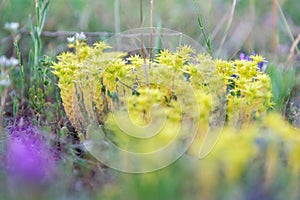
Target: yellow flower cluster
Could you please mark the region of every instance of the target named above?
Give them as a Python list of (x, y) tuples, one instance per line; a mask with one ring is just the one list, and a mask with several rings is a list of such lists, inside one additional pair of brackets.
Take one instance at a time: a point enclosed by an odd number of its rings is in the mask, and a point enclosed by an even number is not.
[(223, 81), (226, 88), (227, 98), (228, 104), (228, 122), (236, 126), (240, 126), (247, 123), (251, 122), (254, 118), (259, 116), (263, 113), (269, 109), (273, 107), (271, 84), (270, 77), (258, 69), (258, 63), (265, 60), (260, 56), (256, 55), (257, 56), (251, 56), (251, 61), (245, 60), (226, 61), (220, 60), (216, 60), (215, 65), (220, 77)]
[(93, 48), (89, 46), (84, 42), (78, 40), (74, 43), (69, 44), (69, 48), (74, 48), (74, 53), (69, 52), (63, 53), (57, 57), (58, 62), (53, 64), (52, 68), (54, 69), (53, 73), (59, 78), (58, 87), (59, 85), (62, 100), (65, 111), (70, 121), (79, 133), (85, 134), (87, 125), (94, 123), (96, 119), (101, 123), (103, 123), (107, 114), (112, 106), (111, 96), (109, 96), (108, 89), (113, 90), (116, 86), (115, 81), (116, 77), (124, 75), (127, 68), (121, 58), (125, 55), (119, 52), (107, 53), (102, 52), (110, 46), (102, 42), (95, 43)]
[(125, 59), (126, 53), (122, 52), (110, 52), (106, 51), (109, 47), (105, 42), (96, 42), (92, 48), (82, 41), (76, 41), (68, 46), (74, 48), (74, 52), (63, 53), (57, 57), (58, 62), (53, 64), (54, 73), (59, 79), (58, 85), (61, 91), (61, 96), (66, 113), (70, 121), (78, 132), (85, 134), (87, 125), (98, 123), (105, 125), (110, 113), (116, 110), (127, 110), (131, 119), (139, 126), (144, 126), (150, 123), (152, 119), (153, 106), (158, 105), (164, 110), (153, 115), (158, 118), (161, 113), (176, 126), (181, 123), (183, 119), (199, 117), (207, 129), (213, 113), (222, 110), (217, 108), (227, 106), (228, 122), (232, 124), (243, 124), (249, 122), (255, 117), (272, 107), (270, 78), (257, 69), (257, 64), (261, 61), (261, 57), (256, 57), (251, 61), (230, 61), (214, 60), (209, 56), (201, 54), (197, 55), (191, 47), (187, 46), (179, 47), (174, 53), (164, 49), (156, 55), (153, 61), (136, 54)]
[[(274, 113), (270, 113), (263, 117), (263, 120), (244, 127), (238, 130), (232, 126), (226, 126), (222, 131), (220, 139), (216, 143), (214, 148), (207, 157), (199, 161), (197, 168), (198, 186), (200, 195), (206, 195), (212, 199), (218, 199), (212, 192), (217, 190), (225, 185), (229, 187), (234, 186), (234, 190), (239, 190), (238, 185), (253, 181), (260, 187), (267, 191), (271, 190), (274, 186), (282, 181), (282, 177), (288, 177), (288, 182), (281, 183), (288, 187), (292, 187), (291, 190), (297, 191), (296, 186), (299, 185), (299, 179), (300, 165), (299, 161), (300, 155), (300, 141), (299, 130), (293, 127), (278, 114)], [(289, 198), (293, 199), (295, 193), (291, 193)]]

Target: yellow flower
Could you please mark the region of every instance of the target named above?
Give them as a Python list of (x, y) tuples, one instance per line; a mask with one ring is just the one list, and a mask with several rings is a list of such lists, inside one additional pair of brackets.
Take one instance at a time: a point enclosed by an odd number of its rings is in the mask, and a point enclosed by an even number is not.
[(251, 55), (250, 57), (255, 63), (266, 62), (267, 62), (264, 57), (261, 56), (257, 54), (255, 55)]

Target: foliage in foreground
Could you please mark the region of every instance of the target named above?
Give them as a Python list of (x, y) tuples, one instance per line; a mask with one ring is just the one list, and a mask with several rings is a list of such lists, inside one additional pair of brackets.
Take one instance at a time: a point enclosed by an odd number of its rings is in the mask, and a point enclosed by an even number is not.
[[(279, 200), (283, 198), (298, 199), (300, 195), (298, 190), (300, 166), (298, 161), (300, 141), (299, 131), (286, 122), (279, 114), (269, 113), (259, 121), (239, 129), (232, 126), (226, 126), (223, 130), (217, 144), (207, 157), (199, 160), (194, 152), (187, 153), (172, 165), (155, 172), (138, 175), (129, 174), (113, 171), (109, 176), (114, 177), (112, 181), (100, 185), (98, 181), (106, 178), (103, 171), (99, 174), (89, 175), (91, 168), (97, 167), (87, 159), (76, 160), (76, 159), (61, 160), (60, 170), (60, 176), (53, 175), (51, 182), (40, 185), (39, 179), (33, 187), (26, 184), (3, 182), (1, 188), (11, 188), (2, 194), (8, 199), (23, 198), (43, 197), (43, 199), (53, 199), (54, 195), (58, 199), (70, 198), (87, 199), (118, 199), (122, 198), (129, 199), (197, 199), (201, 198), (208, 199), (270, 199)], [(72, 169), (80, 167), (82, 171), (75, 173)], [(5, 180), (11, 180), (8, 174), (3, 176)], [(90, 185), (84, 185), (85, 178)], [(71, 189), (73, 193), (65, 192)], [(21, 128), (21, 124), (14, 128)], [(77, 177), (79, 172), (81, 177)]]
[[(288, 124), (279, 114), (271, 113), (264, 117), (262, 121), (246, 126), (239, 130), (235, 127), (229, 126), (224, 127), (220, 139), (215, 147), (208, 156), (200, 160), (188, 154), (183, 157), (171, 166), (156, 172), (140, 175), (135, 175), (117, 174), (121, 181), (113, 187), (110, 186), (104, 189), (100, 196), (110, 199), (117, 199), (124, 196), (134, 199), (157, 199), (161, 198), (168, 199), (217, 199), (221, 200), (238, 199), (270, 199), (279, 200), (284, 198), (293, 199), (298, 199), (300, 195), (298, 191), (300, 166), (299, 163), (299, 145), (300, 143), (299, 130)], [(125, 188), (120, 191), (119, 188)]]

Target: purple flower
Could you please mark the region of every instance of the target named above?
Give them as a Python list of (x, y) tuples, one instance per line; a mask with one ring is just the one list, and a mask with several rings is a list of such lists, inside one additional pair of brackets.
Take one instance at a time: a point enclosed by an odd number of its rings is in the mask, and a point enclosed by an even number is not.
[(239, 77), (235, 74), (234, 74), (230, 77), (234, 78), (238, 78)]
[(267, 62), (259, 62), (258, 64), (258, 68), (261, 69), (259, 70), (265, 72), (267, 67)]
[[(259, 62), (258, 65), (258, 69), (263, 72), (265, 72), (265, 71), (267, 67), (267, 62)], [(252, 59), (251, 60), (250, 55), (245, 55), (244, 53), (240, 53), (239, 58), (241, 59), (239, 60), (244, 60), (251, 61)], [(255, 56), (256, 54), (256, 52), (254, 52), (251, 54)]]
[(16, 124), (8, 129), (9, 138), (6, 144), (6, 147), (4, 153), (4, 167), (8, 175), (8, 177), (18, 181), (30, 182), (37, 183), (41, 183), (49, 181), (54, 173), (55, 169), (55, 163), (54, 158), (46, 141), (42, 134), (39, 131), (30, 121), (23, 118), (21, 118)]
[(239, 55), (240, 60), (245, 60), (250, 61), (251, 60), (249, 55), (244, 55), (246, 54), (242, 53)]
[(245, 54), (244, 53), (240, 53), (239, 57), (241, 61), (242, 60), (245, 60)]

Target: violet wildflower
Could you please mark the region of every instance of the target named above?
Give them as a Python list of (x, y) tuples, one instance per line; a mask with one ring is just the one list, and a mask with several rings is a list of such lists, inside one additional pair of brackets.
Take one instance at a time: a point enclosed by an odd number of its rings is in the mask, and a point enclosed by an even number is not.
[(240, 53), (239, 57), (241, 61), (242, 60), (245, 60), (245, 54), (244, 53)]
[[(243, 53), (242, 52), (239, 56), (240, 60), (244, 60), (251, 61), (254, 59), (250, 57), (256, 56), (259, 57), (256, 53), (257, 52), (253, 52), (252, 55), (246, 55)], [(268, 62), (264, 60), (260, 62), (258, 62), (258, 68), (260, 71), (265, 72), (267, 67), (267, 64)]]
[(239, 56), (240, 60), (245, 60), (250, 61), (251, 60), (249, 55), (247, 55), (243, 53), (242, 52)]
[(258, 67), (261, 71), (265, 72), (267, 67), (267, 62), (260, 62), (258, 63)]
[(49, 181), (54, 173), (55, 169), (54, 157), (51, 153), (50, 148), (48, 147), (45, 139), (36, 127), (28, 120), (21, 118), (16, 124), (8, 129), (9, 138), (7, 142), (5, 151), (4, 156), (4, 166), (9, 178), (13, 180), (36, 183), (40, 184), (41, 183)]

